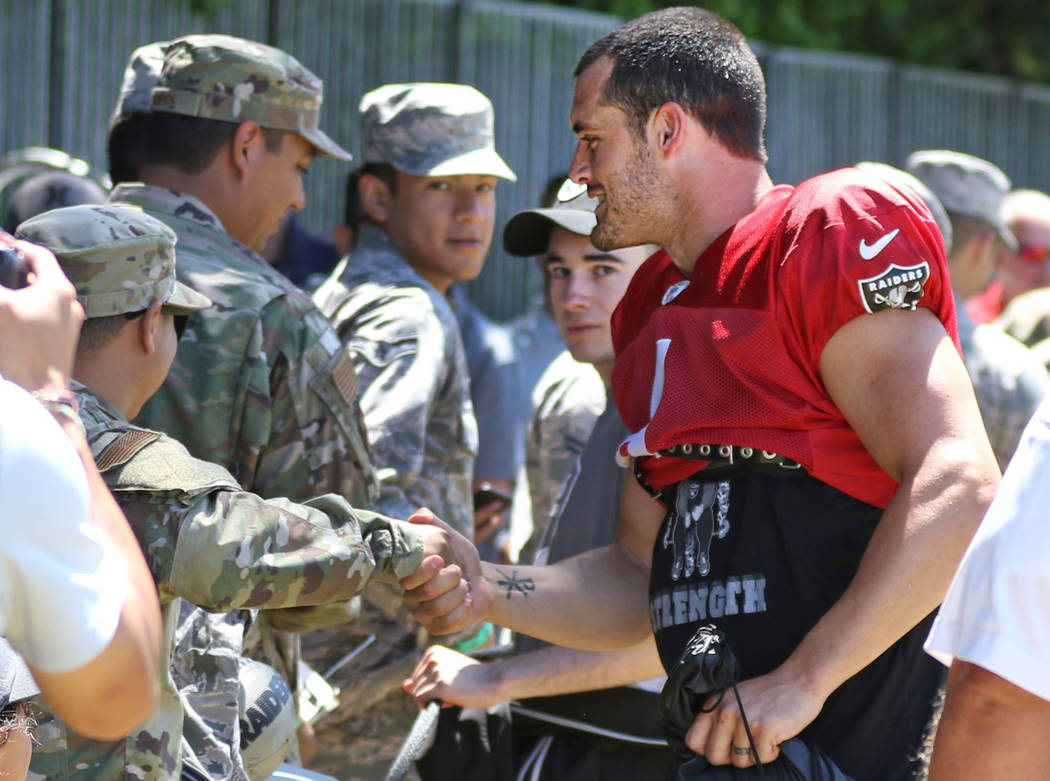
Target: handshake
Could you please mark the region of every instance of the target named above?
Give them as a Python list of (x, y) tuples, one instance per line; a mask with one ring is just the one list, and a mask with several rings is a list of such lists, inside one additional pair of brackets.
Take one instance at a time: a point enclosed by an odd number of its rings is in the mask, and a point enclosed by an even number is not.
[(399, 581), (404, 590), (404, 602), (411, 609), (413, 616), (433, 635), (443, 635), (462, 630), (486, 618), (492, 601), (490, 590), (483, 579), (479, 554), (473, 543), (425, 508), (415, 511), (408, 521), (422, 537), (424, 545), (423, 557), (415, 572)]

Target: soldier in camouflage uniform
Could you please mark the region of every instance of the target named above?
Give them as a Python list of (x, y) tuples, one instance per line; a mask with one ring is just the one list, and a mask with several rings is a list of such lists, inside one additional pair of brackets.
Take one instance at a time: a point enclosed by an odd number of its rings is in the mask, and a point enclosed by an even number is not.
[[(474, 515), (470, 488), (478, 434), (470, 400), (469, 377), (457, 323), (445, 294), (454, 281), (471, 279), (479, 273), (493, 233), (497, 178), (516, 179), (494, 148), (492, 103), (472, 86), (448, 84), (392, 84), (371, 91), (361, 101), (363, 167), (358, 189), (366, 216), (355, 248), (313, 295), (351, 354), (361, 386), (361, 403), (381, 486), (377, 509), (395, 516), (425, 505), (463, 534), (471, 535)], [(353, 716), (340, 731), (333, 726), (318, 735), (323, 761), (318, 767), (329, 771), (349, 760), (353, 778), (382, 779), (414, 717), (415, 708), (399, 689), (417, 659), (416, 631), (386, 612), (365, 605), (362, 620), (349, 627), (354, 643), (373, 633), (378, 640), (359, 661), (358, 667), (368, 667), (363, 680), (353, 678), (355, 695), (333, 719)], [(372, 590), (365, 596), (381, 606), (391, 604), (390, 596)], [(370, 699), (383, 701), (362, 714)], [(362, 689), (371, 693), (366, 699), (355, 696)]]
[[(257, 252), (288, 208), (303, 208), (301, 175), (315, 154), (349, 160), (349, 156), (317, 128), (322, 84), (290, 56), (270, 47), (225, 36), (204, 35), (184, 37), (168, 44), (158, 85), (152, 89), (148, 122), (157, 130), (213, 126), (232, 135), (202, 172), (181, 171), (172, 151), (153, 147), (137, 171), (145, 184), (119, 183), (109, 198), (112, 203), (136, 207), (168, 224), (179, 238), (179, 279), (212, 299), (216, 306), (191, 318), (167, 383), (143, 410), (142, 421), (182, 434), (190, 451), (225, 465), (243, 484), (272, 495), (307, 497), (324, 488), (361, 501), (374, 489), (367, 450), (354, 404), (356, 378), (324, 318), (305, 295), (267, 265)], [(253, 199), (245, 193), (224, 194), (216, 179), (235, 191), (235, 180), (248, 190), (273, 179), (273, 186)], [(261, 167), (257, 172), (224, 170), (222, 158), (229, 154)], [(174, 192), (164, 185), (178, 179), (189, 192)]]
[[(230, 737), (223, 729), (215, 732), (199, 727), (217, 719), (207, 716), (213, 702), (227, 702), (244, 687), (237, 677), (239, 655), (244, 644), (245, 622), (250, 614), (240, 611), (228, 614), (209, 613), (184, 600), (177, 613), (171, 674), (182, 700), (185, 714), (184, 733), (195, 757), (215, 777), (242, 777), (248, 769), (241, 755), (231, 749)], [(126, 136), (139, 130), (136, 126), (149, 111), (153, 88), (159, 83), (167, 41), (140, 46), (132, 54), (125, 72), (112, 122), (113, 128), (108, 140), (111, 145), (111, 177), (117, 182), (139, 178), (140, 145), (126, 142)], [(202, 685), (201, 676), (207, 676), (209, 685)], [(273, 653), (274, 661), (282, 661), (279, 653)]]
[[(136, 211), (109, 206), (81, 206), (47, 212), (19, 226), (24, 236), (51, 249), (76, 287), (87, 318), (76, 357), (73, 386), (97, 466), (132, 526), (156, 582), (164, 616), (165, 638), (161, 702), (151, 717), (125, 741), (109, 744), (83, 739), (52, 719), (42, 725), (42, 744), (33, 757), (34, 777), (171, 779), (179, 776), (244, 778), (243, 770), (209, 768), (196, 754), (183, 720), (183, 704), (171, 676), (170, 655), (178, 645), (176, 624), (183, 600), (217, 612), (245, 608), (276, 610), (344, 601), (357, 594), (369, 579), (427, 578), (427, 568), (440, 565), (430, 553), (452, 560), (445, 533), (353, 509), (344, 498), (329, 493), (299, 505), (285, 499), (266, 500), (244, 491), (226, 468), (194, 458), (177, 440), (128, 422), (164, 380), (178, 341), (176, 321), (209, 306), (208, 300), (175, 280), (175, 235), (160, 222)], [(201, 717), (200, 726), (238, 746), (241, 739), (235, 698), (218, 697)], [(201, 690), (214, 694), (212, 676), (223, 677), (224, 670), (196, 669)], [(233, 633), (235, 660), (240, 651)]]
[[(224, 465), (245, 488), (264, 496), (302, 500), (326, 492), (339, 493), (356, 506), (368, 506), (378, 491), (356, 402), (357, 382), (351, 362), (325, 319), (307, 296), (257, 254), (287, 209), (303, 208), (302, 176), (315, 154), (349, 160), (349, 155), (318, 129), (323, 84), (286, 53), (251, 41), (216, 35), (196, 35), (137, 49), (129, 63), (109, 137), (111, 172), (117, 183), (110, 202), (136, 207), (166, 223), (179, 236), (179, 279), (215, 301), (215, 306), (192, 317), (167, 382), (143, 410), (139, 421), (179, 438), (195, 456)], [(249, 645), (263, 645), (278, 652), (263, 654), (296, 687), (298, 637), (269, 631), (268, 623), (276, 614), (263, 613), (250, 630)], [(299, 630), (349, 616), (345, 605), (329, 611), (300, 611)], [(209, 618), (218, 653), (233, 629), (225, 618)], [(175, 670), (181, 686), (193, 686), (192, 670)]]
[(955, 295), (959, 337), (965, 364), (973, 384), (984, 425), (1000, 467), (1004, 469), (1017, 446), (1024, 428), (1035, 409), (1050, 389), (1050, 377), (1036, 356), (1023, 344), (993, 325), (973, 323), (963, 302), (979, 292), (987, 283), (992, 272), (998, 247), (1017, 248), (1017, 240), (1005, 225), (1000, 214), (1000, 205), (1010, 186), (1009, 180), (1001, 170), (987, 161), (950, 150), (926, 150), (909, 155), (907, 169), (926, 185), (941, 202), (952, 224), (952, 246), (947, 255), (952, 288)]

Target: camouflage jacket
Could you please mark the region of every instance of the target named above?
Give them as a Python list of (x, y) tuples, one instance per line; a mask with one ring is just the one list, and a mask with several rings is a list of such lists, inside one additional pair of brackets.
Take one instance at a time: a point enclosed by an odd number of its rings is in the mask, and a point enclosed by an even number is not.
[(532, 533), (519, 554), (519, 561), (531, 564), (565, 480), (573, 469), (597, 419), (605, 408), (606, 392), (600, 376), (590, 364), (576, 362), (566, 350), (553, 361), (537, 383), (533, 395), (533, 416), (526, 440), (526, 476), (532, 513)]
[(229, 236), (214, 213), (195, 197), (150, 185), (126, 184), (114, 188), (109, 201), (139, 209), (169, 225), (177, 235), (177, 279), (212, 299), (213, 306), (191, 316), (166, 382), (145, 406), (138, 419), (145, 425), (176, 437), (198, 458), (225, 466), (244, 487), (265, 497), (288, 497), (299, 501), (328, 492), (343, 496), (356, 506), (366, 506), (377, 490), (356, 400), (357, 382), (352, 365), (326, 321), (308, 297), (249, 248)]
[[(178, 438), (196, 457), (225, 466), (245, 488), (265, 497), (286, 497), (299, 501), (330, 492), (346, 497), (354, 506), (367, 507), (379, 493), (356, 396), (358, 386), (352, 363), (325, 319), (306, 294), (268, 265), (257, 253), (229, 236), (214, 213), (196, 197), (145, 184), (124, 184), (114, 189), (109, 201), (139, 209), (167, 224), (177, 235), (177, 275), (180, 281), (211, 298), (213, 306), (191, 316), (165, 384), (142, 409), (140, 422)], [(299, 638), (270, 630), (268, 616), (252, 625), (246, 651), (254, 651), (265, 634), (274, 653), (259, 652), (295, 689)], [(326, 610), (302, 611), (302, 625), (327, 623)], [(179, 688), (192, 687), (192, 678), (184, 681), (176, 670)]]
[(973, 384), (978, 404), (988, 437), (1001, 469), (1005, 469), (1019, 442), (1023, 431), (1036, 408), (1050, 390), (1050, 377), (1039, 358), (1029, 348), (994, 324), (976, 324), (970, 319), (962, 302), (956, 300), (959, 337), (965, 364)]
[(179, 606), (170, 647), (170, 672), (178, 690), (182, 713), (181, 725), (184, 761), (202, 769), (207, 778), (228, 781), (246, 781), (250, 776), (239, 750), (240, 732), (238, 719), (230, 720), (233, 709), (243, 698), (239, 678), (245, 633), (242, 611), (211, 613), (185, 600), (178, 599)]
[[(244, 608), (276, 609), (351, 599), (371, 578), (396, 579), (413, 572), (422, 557), (422, 542), (409, 526), (374, 513), (353, 510), (343, 498), (328, 494), (301, 505), (282, 499), (266, 500), (243, 491), (225, 468), (193, 458), (181, 444), (165, 435), (129, 424), (107, 401), (74, 382), (93, 456), (135, 533), (157, 586), (166, 625), (161, 703), (146, 723), (122, 742), (104, 743), (83, 739), (52, 718), (42, 722), (42, 744), (34, 752), (32, 768), (34, 777), (90, 779), (176, 779), (183, 758), (195, 765), (217, 759), (209, 753), (221, 735), (239, 747), (236, 697), (212, 696), (208, 707), (196, 707), (184, 730), (184, 704), (172, 678), (173, 648), (185, 653), (187, 621), (199, 621), (189, 612), (179, 625), (180, 597), (213, 612)], [(205, 696), (235, 687), (237, 647), (199, 654), (202, 662), (194, 666), (195, 684)], [(204, 775), (213, 778), (230, 776), (229, 768), (209, 767)], [(194, 745), (200, 733), (209, 735), (209, 745)], [(228, 634), (228, 645), (236, 646), (239, 628)], [(223, 664), (232, 660), (232, 672)]]
[(405, 518), (418, 507), (425, 506), (469, 538), (473, 538), (472, 472), (478, 437), (470, 396), (468, 372), (457, 323), (447, 300), (403, 259), (383, 231), (368, 224), (362, 230), (357, 247), (314, 294), (314, 300), (331, 321), (341, 341), (349, 347), (361, 388), (361, 403), (381, 486), (377, 508), (391, 516)]

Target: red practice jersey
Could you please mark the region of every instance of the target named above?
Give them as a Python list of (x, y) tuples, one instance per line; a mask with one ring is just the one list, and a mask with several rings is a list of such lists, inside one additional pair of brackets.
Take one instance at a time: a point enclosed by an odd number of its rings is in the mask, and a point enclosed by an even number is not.
[(827, 341), (846, 321), (885, 309), (931, 309), (958, 347), (953, 298), (941, 239), (931, 214), (915, 193), (898, 190), (872, 174), (844, 169), (808, 179), (797, 187), (778, 186), (764, 196), (755, 210), (728, 229), (699, 257), (689, 279), (683, 276), (665, 252), (657, 252), (639, 269), (612, 319), (617, 358), (612, 382), (618, 408), (632, 435), (619, 447), (619, 458), (635, 457), (645, 481), (659, 490), (695, 472), (704, 462), (653, 455), (675, 445), (689, 443), (727, 444), (771, 451), (799, 462), (811, 475), (865, 502), (884, 508), (897, 488), (896, 482), (878, 467), (824, 389), (818, 363)]

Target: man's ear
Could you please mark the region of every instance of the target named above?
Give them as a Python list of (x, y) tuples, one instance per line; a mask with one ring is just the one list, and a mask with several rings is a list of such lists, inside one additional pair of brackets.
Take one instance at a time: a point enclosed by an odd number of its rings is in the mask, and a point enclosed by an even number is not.
[(686, 128), (689, 117), (684, 108), (676, 102), (667, 102), (656, 109), (648, 122), (648, 138), (654, 149), (658, 154), (664, 157), (670, 156), (681, 147), (685, 140)]
[(358, 190), (362, 206), (370, 218), (374, 221), (381, 224), (386, 222), (390, 217), (392, 201), (392, 194), (387, 184), (380, 178), (371, 174), (363, 174), (358, 183)]
[(161, 320), (160, 315), (162, 303), (156, 300), (147, 309), (144, 315), (138, 321), (139, 340), (142, 348), (147, 356), (152, 355), (156, 352), (160, 339), (160, 328)]
[(235, 131), (227, 151), (230, 163), (240, 176), (247, 176), (251, 165), (257, 155), (265, 152), (265, 140), (260, 126), (255, 121), (247, 121), (240, 124)]

